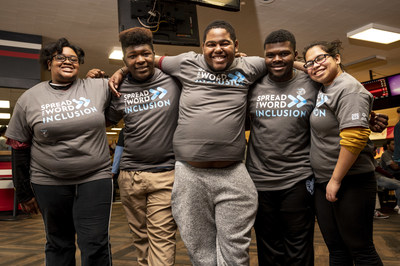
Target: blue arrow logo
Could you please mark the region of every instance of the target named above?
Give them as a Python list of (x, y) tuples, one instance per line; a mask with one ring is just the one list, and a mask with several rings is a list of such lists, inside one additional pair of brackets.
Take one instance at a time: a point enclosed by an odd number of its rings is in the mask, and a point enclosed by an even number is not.
[(316, 107), (318, 107), (325, 103), (327, 100), (328, 102), (328, 98), (325, 94), (321, 93), (318, 95), (318, 102), (316, 103)]
[(151, 100), (155, 100), (158, 96), (159, 99), (161, 99), (166, 95), (168, 91), (164, 89), (161, 87), (157, 87), (157, 89), (156, 90), (152, 89), (149, 90), (149, 92), (153, 94), (151, 98)]
[(291, 95), (287, 95), (289, 96), (287, 97), (293, 101), (288, 104), (288, 106), (289, 108), (295, 105), (296, 105), (297, 108), (299, 108), (306, 104), (307, 103), (306, 98), (305, 100), (302, 96), (298, 95), (297, 94), (297, 98)]
[(244, 80), (245, 78), (245, 76), (238, 71), (236, 72), (234, 73), (236, 74), (229, 73), (228, 76), (230, 78), (237, 83), (238, 83)]
[(301, 101), (295, 106), (298, 108), (299, 108), (306, 104), (307, 102), (302, 96), (298, 95), (297, 98), (298, 99)]

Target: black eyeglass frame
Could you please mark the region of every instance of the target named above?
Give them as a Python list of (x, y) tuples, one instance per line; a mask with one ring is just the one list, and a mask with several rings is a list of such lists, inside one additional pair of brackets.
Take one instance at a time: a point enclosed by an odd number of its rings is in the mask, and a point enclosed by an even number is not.
[[(73, 55), (71, 56), (66, 56), (62, 54), (57, 54), (53, 56), (52, 55), (52, 59), (53, 59), (58, 62), (62, 62), (62, 63), (66, 61), (68, 59), (71, 63), (75, 64), (73, 63), (79, 63), (79, 59), (78, 57)], [(60, 58), (56, 58), (58, 57), (62, 57), (65, 59)]]
[(332, 55), (328, 54), (320, 54), (322, 55), (318, 55), (314, 60), (310, 60), (306, 62), (305, 63), (303, 66), (306, 70), (307, 69), (311, 67), (316, 63), (321, 64), (325, 62), (327, 57)]

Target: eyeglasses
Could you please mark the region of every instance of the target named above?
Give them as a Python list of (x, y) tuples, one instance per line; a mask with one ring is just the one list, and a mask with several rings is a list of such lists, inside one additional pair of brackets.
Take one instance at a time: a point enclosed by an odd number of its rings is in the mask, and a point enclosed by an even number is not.
[(58, 54), (51, 57), (53, 58), (58, 62), (64, 62), (68, 59), (71, 63), (77, 63), (79, 62), (79, 58), (76, 56), (66, 56), (62, 54)]
[(313, 60), (308, 61), (302, 66), (307, 69), (311, 67), (316, 63), (319, 64), (323, 64), (321, 63), (325, 62), (326, 58), (331, 55), (328, 54), (322, 54), (318, 56)]

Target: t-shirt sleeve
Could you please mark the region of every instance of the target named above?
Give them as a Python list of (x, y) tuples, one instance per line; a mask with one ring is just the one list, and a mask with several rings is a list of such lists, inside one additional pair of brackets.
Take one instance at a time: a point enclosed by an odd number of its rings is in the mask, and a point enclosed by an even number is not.
[(381, 161), (385, 163), (383, 164), (387, 166), (390, 165), (393, 160), (392, 159), (390, 154), (386, 152), (384, 152), (381, 157)]
[(250, 84), (256, 81), (267, 74), (267, 70), (265, 61), (263, 58), (255, 56), (251, 56), (253, 57), (243, 57), (239, 58), (239, 60), (243, 60), (245, 62), (243, 70), (248, 76), (248, 78), (250, 82)]
[(121, 112), (117, 110), (118, 104), (118, 103), (120, 100), (119, 98), (114, 95), (112, 95), (112, 96), (109, 107), (107, 108), (105, 113), (106, 117), (106, 119), (110, 121), (115, 124), (119, 122), (122, 118), (123, 116), (122, 112)]
[(338, 104), (336, 110), (336, 114), (339, 124), (339, 130), (342, 130), (346, 128), (357, 127), (370, 128), (368, 123), (370, 110), (372, 103), (371, 98), (368, 94), (360, 93), (349, 93), (339, 98)]
[(15, 107), (6, 132), (6, 137), (9, 138), (16, 140), (23, 143), (30, 143), (32, 138), (32, 131), (29, 125), (28, 124), (26, 117), (26, 111), (23, 109), (18, 101)]
[(183, 53), (176, 56), (166, 56), (162, 57), (159, 63), (159, 66), (162, 71), (170, 75), (174, 76), (178, 76), (180, 73), (180, 67), (181, 63), (188, 55), (188, 53)]

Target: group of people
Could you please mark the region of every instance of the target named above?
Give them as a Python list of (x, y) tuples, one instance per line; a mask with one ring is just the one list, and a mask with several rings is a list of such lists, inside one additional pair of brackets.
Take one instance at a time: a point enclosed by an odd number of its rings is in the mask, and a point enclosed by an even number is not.
[[(372, 242), (372, 225), (376, 188), (371, 143), (368, 138), (371, 129), (378, 131), (385, 127), (385, 118), (371, 112), (373, 98), (362, 85), (341, 68), (340, 42), (315, 42), (304, 49), (305, 65), (294, 61), (297, 55), (295, 36), (286, 30), (273, 31), (264, 42), (265, 57), (235, 57), (238, 47), (235, 31), (226, 21), (214, 21), (205, 28), (201, 54), (189, 52), (175, 56), (155, 57), (151, 32), (143, 28), (133, 28), (119, 33), (126, 66), (115, 73), (108, 82), (104, 78), (82, 79), (77, 78), (79, 66), (83, 62), (84, 52), (64, 39), (42, 48), (41, 64), (51, 72), (52, 80), (36, 85), (21, 96), (16, 106), (6, 134), (8, 144), (12, 146), (14, 181), (18, 198), (25, 211), (42, 213), (46, 231), (46, 265), (72, 265), (75, 258), (75, 233), (81, 250), (82, 265), (111, 265), (109, 226), (112, 196), (112, 183), (105, 131), (106, 119), (112, 123), (124, 120), (124, 149), (121, 159), (118, 181), (121, 199), (133, 237), (139, 265), (173, 265), (175, 258), (175, 233), (178, 228), (193, 265), (248, 265), (251, 228), (255, 226), (259, 265), (314, 265), (313, 238), (315, 213), (329, 251), (331, 265), (383, 265)], [(251, 132), (244, 165), (246, 113), (249, 117)], [(102, 71), (94, 70), (87, 76), (97, 77), (102, 75)]]

